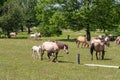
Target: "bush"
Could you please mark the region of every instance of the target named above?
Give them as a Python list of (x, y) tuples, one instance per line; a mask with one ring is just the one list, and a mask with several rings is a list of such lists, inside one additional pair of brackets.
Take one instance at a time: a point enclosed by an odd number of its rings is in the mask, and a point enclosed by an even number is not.
[(45, 36), (49, 37), (52, 36), (57, 35), (58, 36), (62, 34), (62, 32), (59, 27), (51, 25), (41, 25), (38, 30), (40, 32)]

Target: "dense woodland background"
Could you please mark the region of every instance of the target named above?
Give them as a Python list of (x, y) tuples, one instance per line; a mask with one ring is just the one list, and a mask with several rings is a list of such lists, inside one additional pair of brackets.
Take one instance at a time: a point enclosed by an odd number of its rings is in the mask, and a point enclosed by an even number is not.
[(30, 34), (32, 30), (30, 29), (37, 26), (37, 32), (41, 32), (44, 36), (52, 36), (56, 35), (58, 36), (62, 34), (62, 29), (70, 29), (74, 31), (85, 30), (86, 32), (87, 39), (90, 40), (91, 36), (90, 32), (93, 31), (99, 30), (105, 32), (105, 34), (107, 34), (120, 35), (120, 25), (119, 27), (120, 21), (120, 1), (118, 0), (1, 0), (0, 3), (0, 34), (6, 34), (9, 39), (10, 37), (9, 33), (14, 31), (15, 32), (26, 31), (24, 30), (28, 31), (28, 34)]

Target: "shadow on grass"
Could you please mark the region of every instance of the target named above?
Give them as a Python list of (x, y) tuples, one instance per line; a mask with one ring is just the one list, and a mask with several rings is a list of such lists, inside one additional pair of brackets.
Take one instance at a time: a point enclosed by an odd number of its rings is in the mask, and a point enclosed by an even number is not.
[(75, 62), (66, 61), (62, 61), (60, 60), (57, 62), (62, 63), (73, 63)]
[(111, 60), (113, 59), (107, 58), (103, 59), (106, 60)]
[(28, 39), (28, 37), (13, 37), (9, 38), (5, 37), (0, 37), (0, 39)]
[(63, 41), (68, 42), (66, 41), (71, 42), (75, 42), (75, 39), (68, 39), (70, 40), (66, 39), (55, 39), (58, 41)]

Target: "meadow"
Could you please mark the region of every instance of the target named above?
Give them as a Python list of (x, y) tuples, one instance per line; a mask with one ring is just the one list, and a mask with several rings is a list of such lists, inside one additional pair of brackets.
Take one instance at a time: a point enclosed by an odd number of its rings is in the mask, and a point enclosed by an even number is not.
[[(120, 47), (119, 45), (115, 45), (114, 42), (109, 43), (111, 44), (109, 48), (106, 48), (106, 52), (105, 59), (103, 60), (96, 60), (95, 55), (94, 53), (94, 59), (92, 62), (91, 57), (89, 50), (89, 48), (77, 48), (77, 46), (75, 42), (75, 38), (80, 35), (84, 35), (84, 31), (83, 33), (79, 32), (75, 32), (71, 31), (67, 30), (69, 31), (64, 31), (62, 35), (58, 37), (57, 36), (51, 37), (44, 37), (41, 39), (30, 39), (28, 34), (22, 33), (18, 34), (16, 39), (0, 39), (0, 80), (119, 80), (120, 78), (119, 73), (120, 75), (120, 69), (109, 68), (97, 67), (93, 67), (83, 65), (85, 64), (101, 64), (106, 65), (119, 66), (120, 64)], [(32, 54), (32, 50), (31, 49), (33, 45), (38, 45), (47, 40), (56, 40), (60, 41), (69, 45), (69, 54), (65, 54), (64, 51), (61, 50), (59, 53), (59, 58), (58, 56), (59, 63), (55, 63), (48, 61), (48, 59), (46, 53), (44, 55), (44, 59), (45, 60), (41, 61), (38, 59), (34, 60), (31, 55)], [(77, 60), (76, 57), (79, 52), (80, 56), (80, 64), (77, 64)], [(103, 33), (96, 33), (94, 32), (90, 35), (95, 36), (96, 36)], [(70, 40), (67, 40), (67, 35), (70, 35)], [(18, 37), (20, 37), (25, 37), (22, 39)]]

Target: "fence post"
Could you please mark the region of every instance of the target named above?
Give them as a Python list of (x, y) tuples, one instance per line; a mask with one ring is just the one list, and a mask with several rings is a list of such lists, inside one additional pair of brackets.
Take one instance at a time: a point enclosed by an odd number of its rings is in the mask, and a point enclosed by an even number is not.
[(70, 35), (67, 35), (67, 40), (71, 39), (70, 38)]
[(77, 64), (80, 64), (80, 54), (77, 54)]

